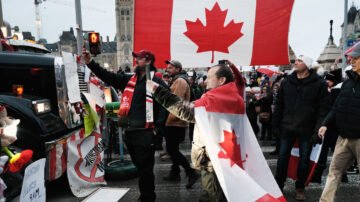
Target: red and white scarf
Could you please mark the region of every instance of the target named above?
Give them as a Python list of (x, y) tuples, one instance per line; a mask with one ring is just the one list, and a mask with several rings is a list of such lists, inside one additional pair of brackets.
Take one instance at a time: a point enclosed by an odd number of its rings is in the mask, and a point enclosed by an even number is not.
[[(121, 117), (124, 116), (128, 116), (128, 114), (130, 110), (132, 100), (134, 91), (135, 90), (136, 82), (138, 78), (137, 74), (133, 75), (135, 76), (132, 76), (124, 90), (124, 92), (122, 96), (120, 107), (118, 115)], [(146, 88), (146, 123), (145, 128), (154, 128), (154, 123), (153, 125), (154, 120), (153, 109), (153, 100), (151, 92), (149, 91), (147, 87)], [(154, 73), (155, 72), (151, 72), (151, 78), (153, 77)]]

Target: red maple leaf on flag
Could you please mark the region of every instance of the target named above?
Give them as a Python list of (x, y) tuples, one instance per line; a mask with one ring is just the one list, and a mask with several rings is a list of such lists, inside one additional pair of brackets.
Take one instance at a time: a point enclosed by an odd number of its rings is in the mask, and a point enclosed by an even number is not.
[(233, 19), (228, 25), (224, 27), (224, 25), (228, 10), (221, 11), (217, 1), (211, 11), (205, 8), (206, 14), (206, 18), (207, 22), (205, 27), (199, 19), (199, 18), (194, 22), (186, 20), (187, 32), (183, 33), (192, 41), (198, 45), (197, 53), (203, 52), (212, 51), (212, 58), (211, 63), (215, 62), (214, 61), (214, 51), (229, 53), (228, 47), (231, 45), (241, 37), (244, 35), (241, 32), (243, 22), (239, 23), (234, 23)]
[[(219, 143), (219, 145), (223, 148), (226, 153), (225, 154), (222, 150), (218, 153), (218, 157), (224, 159), (230, 159), (231, 163), (231, 167), (235, 164), (237, 164), (240, 168), (244, 169), (243, 164), (247, 160), (242, 160), (240, 146), (241, 145), (237, 144), (237, 137), (234, 130), (231, 132), (225, 131), (224, 129), (224, 142)], [(246, 159), (248, 157), (247, 153), (246, 155)]]

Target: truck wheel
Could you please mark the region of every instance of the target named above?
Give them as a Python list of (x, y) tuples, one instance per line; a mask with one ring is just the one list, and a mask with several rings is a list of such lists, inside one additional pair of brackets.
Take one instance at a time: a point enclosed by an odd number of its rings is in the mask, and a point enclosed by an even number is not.
[(131, 179), (137, 177), (137, 170), (133, 163), (131, 161), (125, 160), (123, 161), (119, 160), (115, 160), (106, 164), (105, 169), (105, 176), (107, 180), (126, 180)]

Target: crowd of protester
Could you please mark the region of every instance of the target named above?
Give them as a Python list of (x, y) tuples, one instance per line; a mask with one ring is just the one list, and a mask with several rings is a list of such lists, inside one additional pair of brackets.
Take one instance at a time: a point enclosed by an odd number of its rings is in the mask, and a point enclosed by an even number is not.
[[(305, 189), (305, 181), (309, 173), (309, 167), (311, 146), (317, 143), (322, 143), (322, 147), (315, 171), (312, 176), (311, 183), (321, 183), (323, 172), (327, 167), (328, 153), (329, 149), (337, 158), (332, 161), (324, 192), (321, 197), (320, 201), (333, 201), (337, 187), (339, 182), (348, 182), (347, 172), (352, 173), (359, 173), (357, 159), (359, 158), (357, 137), (354, 133), (359, 130), (354, 121), (353, 124), (344, 123), (344, 120), (353, 115), (347, 115), (351, 111), (347, 108), (352, 105), (352, 113), (356, 114), (355, 103), (359, 104), (356, 98), (356, 83), (359, 76), (359, 70), (360, 44), (350, 59), (353, 69), (347, 71), (343, 77), (343, 70), (339, 68), (318, 75), (315, 69), (311, 67), (312, 59), (305, 56), (299, 56), (294, 65), (294, 72), (289, 75), (282, 73), (272, 82), (263, 78), (267, 75), (262, 75), (259, 80), (255, 78), (249, 80), (246, 90), (246, 111), (255, 134), (259, 140), (275, 140), (276, 149), (270, 155), (278, 155), (277, 169), (275, 178), (282, 191), (286, 177), (291, 150), (297, 138), (299, 140), (300, 154), (300, 160), (297, 174), (298, 179), (295, 185), (296, 191), (295, 200), (306, 200)], [(336, 101), (340, 93), (346, 94), (351, 103)], [(346, 90), (342, 89), (345, 82), (352, 82), (352, 96), (347, 93), (350, 89)], [(345, 151), (338, 151), (336, 147), (341, 148)], [(353, 141), (350, 148), (348, 141)], [(323, 139), (317, 137), (318, 133)], [(262, 125), (260, 130), (258, 124)]]
[[(297, 140), (299, 141), (299, 163), (297, 171), (298, 178), (295, 184), (296, 195), (295, 200), (306, 200), (305, 189), (305, 181), (309, 173), (310, 154), (312, 146), (317, 143), (323, 144), (318, 163), (311, 182), (320, 183), (323, 172), (327, 166), (328, 152), (330, 148), (334, 155), (321, 201), (333, 201), (336, 189), (340, 181), (347, 182), (346, 169), (351, 165), (349, 169), (358, 172), (356, 160), (360, 159), (359, 128), (357, 124), (360, 116), (359, 106), (360, 56), (360, 43), (349, 55), (352, 69), (346, 72), (348, 78), (344, 81), (341, 69), (330, 71), (320, 77), (312, 66), (312, 58), (301, 55), (296, 59), (293, 72), (288, 74), (282, 73), (271, 79), (265, 74), (249, 78), (245, 89), (246, 95), (246, 113), (255, 134), (259, 141), (271, 141), (276, 149), (269, 154), (278, 156), (277, 168), (275, 178), (282, 191), (285, 184), (291, 150)], [(190, 188), (201, 177), (195, 169), (201, 170), (201, 176), (204, 192), (200, 201), (226, 201), (217, 181), (209, 159), (205, 167), (198, 168), (193, 164), (181, 153), (179, 146), (185, 139), (187, 129), (191, 142), (203, 142), (194, 136), (194, 122), (193, 105), (189, 104), (198, 99), (207, 91), (225, 84), (234, 80), (231, 68), (237, 68), (227, 60), (227, 65), (223, 64), (216, 65), (209, 69), (207, 74), (203, 75), (193, 71), (184, 71), (180, 62), (175, 60), (167, 60), (163, 62), (168, 66), (165, 73), (156, 72), (153, 81), (146, 82), (145, 73), (145, 67), (150, 64), (150, 69), (156, 71), (154, 64), (155, 57), (151, 51), (132, 52), (136, 63), (135, 74), (127, 74), (123, 72), (113, 73), (106, 70), (93, 61), (89, 53), (83, 48), (83, 56), (86, 63), (93, 73), (105, 82), (122, 92), (122, 103), (120, 107), (120, 119), (119, 124), (125, 129), (125, 142), (133, 162), (137, 168), (139, 179), (140, 201), (154, 201), (156, 197), (154, 181), (154, 150), (164, 150), (160, 154), (162, 160), (172, 160), (172, 165), (169, 174), (162, 179), (169, 181), (180, 181), (180, 166), (185, 170), (188, 180), (185, 188)], [(151, 83), (154, 102), (152, 122), (148, 122), (148, 107), (146, 89)], [(181, 110), (190, 111), (185, 115)], [(193, 150), (197, 150), (193, 143)]]

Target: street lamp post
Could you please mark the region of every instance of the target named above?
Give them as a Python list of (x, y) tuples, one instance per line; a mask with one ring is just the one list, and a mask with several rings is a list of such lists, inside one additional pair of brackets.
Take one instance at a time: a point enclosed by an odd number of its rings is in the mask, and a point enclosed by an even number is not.
[(83, 42), (82, 20), (81, 9), (81, 4), (80, 0), (75, 0), (75, 5), (76, 17), (76, 21), (77, 39), (77, 54), (80, 55), (81, 55), (81, 53)]
[(1, 1), (3, 0), (0, 0), (0, 29), (2, 25), (3, 27), (3, 17), (2, 6), (2, 2)]
[(348, 0), (345, 0), (344, 11), (344, 22), (343, 27), (344, 25), (343, 30), (343, 51), (342, 68), (345, 69), (346, 67), (346, 58), (344, 54), (347, 49), (347, 36), (348, 20)]
[[(2, 29), (1, 31), (3, 24), (3, 19), (2, 4), (2, 0), (0, 0), (0, 32), (2, 32)], [(0, 42), (0, 51), (2, 51), (2, 45)]]

